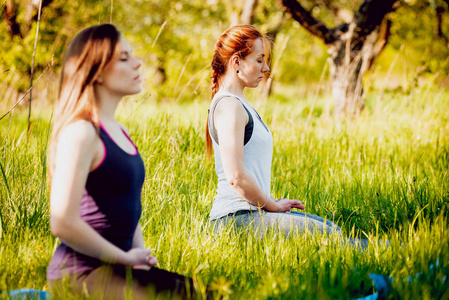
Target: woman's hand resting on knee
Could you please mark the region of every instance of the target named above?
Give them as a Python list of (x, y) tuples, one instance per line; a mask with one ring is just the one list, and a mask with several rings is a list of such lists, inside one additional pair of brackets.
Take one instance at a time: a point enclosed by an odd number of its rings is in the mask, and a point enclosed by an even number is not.
[(277, 204), (279, 208), (278, 212), (284, 212), (289, 213), (291, 210), (291, 208), (305, 209), (305, 207), (301, 202), (301, 201), (294, 199), (281, 198), (278, 200), (276, 200), (276, 204)]
[(131, 266), (134, 268), (143, 269), (145, 269), (149, 267), (154, 266), (158, 263), (157, 259), (153, 256), (151, 255), (151, 251), (150, 249), (140, 248), (133, 248), (126, 252), (127, 260), (127, 261), (126, 265)]

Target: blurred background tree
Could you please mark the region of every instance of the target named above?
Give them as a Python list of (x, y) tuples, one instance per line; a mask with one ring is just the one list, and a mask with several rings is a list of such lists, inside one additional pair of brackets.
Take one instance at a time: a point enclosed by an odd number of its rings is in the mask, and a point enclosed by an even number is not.
[[(310, 98), (312, 87), (322, 80), (335, 81), (341, 79), (340, 73), (325, 71), (327, 62), (332, 68), (332, 59), (328, 62), (330, 45), (347, 33), (351, 24), (359, 25), (363, 22), (362, 11), (369, 4), (379, 8), (376, 1), (321, 0), (317, 1), (305, 0), (294, 1), (268, 0), (190, 0), (164, 1), (150, 0), (80, 1), (44, 0), (43, 4), (35, 66), (35, 78), (39, 76), (47, 65), (51, 65), (51, 71), (46, 73), (33, 95), (36, 100), (54, 99), (57, 87), (57, 80), (63, 54), (69, 40), (81, 29), (90, 25), (106, 22), (116, 24), (131, 44), (136, 54), (144, 63), (143, 72), (148, 101), (203, 101), (210, 98), (210, 66), (215, 42), (220, 34), (233, 23), (252, 23), (273, 38), (272, 74), (267, 80), (261, 96), (266, 98), (275, 85), (274, 94), (279, 100), (283, 97)], [(430, 77), (442, 86), (447, 87), (449, 21), (448, 0), (405, 0), (398, 2), (388, 0), (384, 12), (395, 11), (373, 23), (368, 32), (358, 32), (367, 39), (369, 32), (379, 38), (371, 45), (372, 53), (379, 52), (366, 61), (366, 70), (375, 69), (381, 76), (388, 72), (399, 53), (407, 58), (407, 65), (412, 75), (399, 83), (396, 87), (406, 90), (419, 83), (421, 79)], [(0, 98), (3, 103), (16, 101), (21, 94), (28, 89), (37, 16), (37, 0), (4, 0), (0, 8)], [(312, 35), (300, 19), (296, 20), (287, 8), (290, 3), (295, 3), (304, 9), (303, 14), (318, 25)], [(361, 75), (344, 78), (359, 89), (356, 95), (361, 95)], [(404, 62), (394, 66), (391, 71), (393, 75), (404, 67)], [(317, 28), (327, 28), (319, 39)], [(359, 51), (362, 45), (355, 43), (351, 46)], [(354, 107), (361, 107), (363, 102), (357, 102)], [(347, 39), (339, 41), (341, 47)], [(324, 90), (323, 94), (329, 95), (330, 91)]]
[[(397, 8), (399, 2), (395, 0), (364, 0), (353, 14), (349, 9), (340, 8), (340, 4), (330, 0), (319, 0), (310, 9), (306, 9), (297, 0), (279, 0), (280, 3), (290, 15), (312, 34), (319, 38), (326, 45), (329, 56), (329, 61), (332, 86), (332, 93), (335, 103), (335, 112), (337, 117), (343, 114), (350, 115), (358, 114), (364, 108), (362, 79), (364, 74), (372, 65), (374, 60), (382, 51), (387, 43), (390, 34), (391, 22), (388, 18), (389, 14)], [(328, 27), (325, 22), (312, 15), (314, 10), (319, 14), (321, 8), (325, 8), (331, 13), (325, 13), (332, 16), (341, 23), (336, 26)], [(350, 2), (353, 7), (357, 2)]]
[[(39, 0), (26, 1), (22, 0), (7, 0), (1, 8), (0, 31), (0, 80), (3, 85), (0, 99), (8, 101), (10, 98), (14, 101), (25, 91), (29, 88), (34, 41), (37, 28), (37, 16), (39, 5)], [(63, 58), (62, 54), (72, 36), (87, 24), (98, 22), (103, 16), (107, 16), (108, 8), (108, 2), (98, 6), (98, 1), (83, 1), (69, 2), (58, 0), (47, 0), (42, 2), (42, 9), (41, 18), (34, 70), (35, 77), (38, 77), (47, 65), (52, 65), (53, 72), (48, 72), (47, 82), (53, 82), (57, 77), (56, 73), (59, 69)], [(36, 93), (36, 98), (43, 95)], [(102, 20), (106, 22), (104, 17)]]

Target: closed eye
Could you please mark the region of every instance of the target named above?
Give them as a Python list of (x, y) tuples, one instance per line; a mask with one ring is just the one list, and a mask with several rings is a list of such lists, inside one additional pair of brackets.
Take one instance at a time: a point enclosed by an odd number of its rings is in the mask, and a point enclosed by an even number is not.
[(127, 61), (129, 58), (129, 53), (127, 51), (123, 51), (121, 54), (119, 59), (121, 60), (119, 61)]

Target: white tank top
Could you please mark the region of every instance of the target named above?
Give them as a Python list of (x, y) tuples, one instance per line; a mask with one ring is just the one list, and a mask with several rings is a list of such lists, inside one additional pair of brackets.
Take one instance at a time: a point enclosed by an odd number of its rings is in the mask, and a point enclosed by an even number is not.
[(219, 91), (214, 97), (211, 103), (209, 116), (208, 120), (209, 124), (209, 134), (212, 140), (215, 159), (215, 167), (218, 178), (217, 191), (210, 214), (210, 221), (241, 210), (257, 210), (258, 208), (250, 204), (240, 195), (236, 191), (233, 187), (229, 185), (224, 173), (219, 146), (215, 138), (216, 137), (215, 128), (213, 122), (213, 116), (216, 105), (220, 100), (227, 96), (232, 96), (239, 100), (247, 111), (252, 117), (254, 123), (251, 137), (248, 142), (244, 145), (244, 165), (246, 172), (251, 175), (264, 193), (270, 195), (271, 168), (273, 149), (273, 141), (271, 133), (254, 108), (245, 101), (229, 92)]

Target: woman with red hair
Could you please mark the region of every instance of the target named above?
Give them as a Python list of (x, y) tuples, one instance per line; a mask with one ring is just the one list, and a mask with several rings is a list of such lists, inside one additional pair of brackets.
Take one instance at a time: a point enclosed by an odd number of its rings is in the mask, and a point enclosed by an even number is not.
[(218, 179), (217, 191), (209, 218), (215, 225), (216, 230), (232, 221), (239, 227), (253, 226), (260, 231), (273, 227), (279, 228), (287, 235), (295, 231), (316, 230), (328, 233), (335, 232), (339, 234), (341, 229), (333, 223), (317, 216), (291, 210), (292, 208), (305, 209), (304, 205), (299, 200), (289, 199), (276, 199), (270, 194), (271, 167), (273, 148), (273, 141), (271, 133), (257, 112), (243, 94), (244, 88), (256, 88), (269, 70), (267, 60), (270, 54), (270, 42), (252, 25), (237, 25), (226, 30), (217, 41), (212, 62), (212, 100), (210, 105), (206, 136), (207, 155), (211, 156), (212, 148), (215, 155), (215, 166)]

